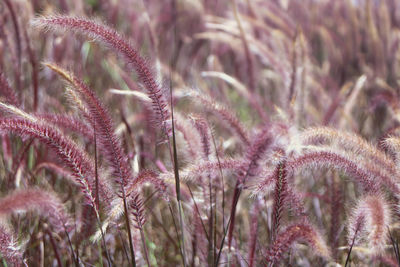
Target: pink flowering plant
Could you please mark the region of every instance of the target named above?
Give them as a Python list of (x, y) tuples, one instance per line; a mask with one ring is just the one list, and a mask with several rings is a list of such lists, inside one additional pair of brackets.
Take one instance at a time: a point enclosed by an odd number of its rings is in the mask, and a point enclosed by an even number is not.
[(0, 4), (0, 258), (4, 266), (340, 266), (400, 266), (399, 238), (400, 234), (400, 2), (395, 0), (325, 1), (302, 0), (140, 1), (84, 1), (4, 0)]

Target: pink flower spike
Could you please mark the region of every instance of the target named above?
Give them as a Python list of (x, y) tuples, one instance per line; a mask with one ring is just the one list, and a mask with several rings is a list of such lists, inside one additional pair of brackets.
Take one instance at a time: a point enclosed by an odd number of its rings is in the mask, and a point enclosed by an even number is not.
[(311, 225), (307, 222), (299, 222), (301, 223), (296, 223), (289, 226), (278, 234), (273, 244), (268, 250), (266, 254), (266, 258), (268, 263), (278, 263), (282, 258), (284, 253), (296, 242), (302, 241), (306, 243), (311, 247), (316, 254), (324, 258), (329, 259), (330, 257), (330, 252), (325, 242), (322, 237), (316, 229)]
[(388, 231), (391, 219), (391, 215), (390, 208), (383, 196), (376, 194), (374, 195), (369, 195), (359, 200), (348, 221), (348, 241), (350, 245), (354, 241), (354, 245), (361, 243), (363, 239), (366, 241), (372, 253), (377, 255), (383, 253), (386, 243), (388, 240)]
[(33, 20), (31, 24), (37, 27), (52, 30), (69, 30), (80, 33), (94, 39), (102, 42), (124, 58), (126, 62), (134, 68), (137, 73), (140, 80), (143, 83), (148, 95), (152, 102), (152, 108), (156, 122), (166, 134), (169, 134), (169, 126), (168, 122), (170, 118), (170, 113), (167, 99), (160, 85), (156, 80), (151, 70), (146, 61), (133, 47), (124, 37), (111, 28), (89, 19), (64, 16), (51, 16), (47, 17), (39, 17)]

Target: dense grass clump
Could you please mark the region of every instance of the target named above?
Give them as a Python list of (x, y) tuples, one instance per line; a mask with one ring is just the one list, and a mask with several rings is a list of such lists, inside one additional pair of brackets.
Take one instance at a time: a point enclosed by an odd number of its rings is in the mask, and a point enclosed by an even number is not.
[(189, 0), (109, 1), (17, 1), (5, 0), (0, 3), (0, 224), (0, 258), (4, 266), (359, 266), (400, 266), (399, 236), (400, 164), (400, 2), (393, 0), (328, 1), (300, 0), (247, 0), (193, 1)]

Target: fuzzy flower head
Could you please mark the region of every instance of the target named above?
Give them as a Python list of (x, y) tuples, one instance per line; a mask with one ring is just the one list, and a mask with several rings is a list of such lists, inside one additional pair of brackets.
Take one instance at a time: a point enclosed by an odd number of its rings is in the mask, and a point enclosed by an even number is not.
[(378, 254), (382, 253), (386, 244), (391, 217), (390, 208), (383, 196), (379, 195), (370, 195), (360, 199), (352, 213), (348, 222), (348, 243), (356, 245), (365, 241), (373, 254)]
[(304, 242), (313, 249), (314, 253), (324, 258), (329, 259), (331, 256), (330, 251), (326, 243), (319, 232), (312, 225), (307, 222), (299, 222), (289, 226), (277, 236), (274, 243), (267, 252), (267, 261), (271, 263), (278, 263), (282, 258), (284, 253), (292, 246), (297, 242)]

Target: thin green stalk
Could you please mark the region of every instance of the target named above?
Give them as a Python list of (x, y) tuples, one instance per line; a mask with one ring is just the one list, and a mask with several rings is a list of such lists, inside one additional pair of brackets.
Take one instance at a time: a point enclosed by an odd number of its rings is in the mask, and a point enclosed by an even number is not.
[[(176, 188), (177, 203), (178, 207), (179, 217), (179, 223), (181, 230), (180, 238), (181, 240), (182, 246), (179, 246), (182, 259), (184, 267), (186, 267), (186, 260), (184, 239), (184, 228), (183, 211), (180, 196), (180, 182), (178, 166), (177, 153), (175, 138), (174, 120), (172, 102), (172, 85), (171, 88), (171, 104), (172, 124), (173, 146), (173, 151), (172, 153), (171, 146), (169, 139), (168, 140), (168, 145), (171, 158), (174, 168), (174, 173)], [(171, 215), (173, 216), (172, 208), (170, 206)], [(179, 232), (176, 228), (177, 235), (179, 236)], [(176, 226), (175, 221), (173, 217), (175, 228)]]
[(195, 207), (195, 209), (200, 219), (203, 230), (206, 236), (206, 240), (207, 238), (208, 242), (210, 242), (210, 238), (205, 227), (204, 221), (203, 220), (200, 215), (199, 209), (196, 202), (192, 191), (189, 185), (187, 185), (188, 188), (193, 202)]
[[(105, 249), (108, 262), (108, 265), (111, 266), (112, 261), (106, 245), (105, 238), (101, 223), (100, 215), (98, 211), (100, 210), (99, 191), (98, 174), (97, 155), (97, 144), (96, 131), (96, 127), (95, 120), (93, 120), (93, 126), (94, 136), (93, 134), (94, 141), (95, 161), (95, 181), (96, 185), (95, 192), (96, 196), (96, 201), (95, 206), (96, 204), (97, 208), (95, 211), (97, 217), (97, 221), (101, 232), (102, 240)], [(100, 254), (100, 258), (102, 258), (101, 256)]]
[[(143, 246), (143, 250), (144, 250), (145, 257), (148, 267), (151, 267), (150, 260), (149, 262), (148, 250), (146, 245), (146, 241), (143, 229), (142, 230), (142, 225), (138, 228), (140, 229), (140, 233)], [(140, 221), (139, 223), (141, 224)]]
[[(216, 144), (213, 132), (212, 130), (210, 131), (216, 156), (218, 163), (221, 178), (222, 196), (222, 223), (223, 221), (222, 227), (223, 233), (225, 230), (224, 226), (225, 224), (225, 218), (224, 214), (225, 206), (224, 184), (224, 179), (221, 166), (220, 159), (218, 154), (218, 150)], [(217, 212), (215, 208), (214, 227), (214, 262), (216, 267), (217, 267), (218, 264), (216, 258), (217, 260), (217, 253), (216, 255), (217, 249), (217, 240), (216, 236), (217, 230), (216, 231), (217, 219)], [(216, 207), (217, 203), (217, 193), (215, 193), (215, 198), (214, 202)]]
[(352, 249), (354, 245), (356, 237), (360, 227), (360, 225), (358, 225), (356, 231), (355, 231), (353, 239), (349, 250), (346, 258), (345, 267), (347, 267), (350, 260), (350, 256), (352, 251)]
[(123, 247), (123, 251), (126, 258), (129, 263), (129, 258), (127, 250), (125, 244), (124, 240), (121, 234), (121, 232), (118, 226), (117, 228), (118, 236), (120, 237), (122, 246)]
[(101, 242), (97, 242), (98, 244), (99, 253), (100, 257), (99, 256), (100, 266), (102, 267), (103, 265), (103, 257), (101, 256), (102, 252), (102, 247)]
[(62, 263), (57, 247), (53, 237), (51, 233), (47, 228), (45, 231), (49, 238), (49, 240), (54, 252), (56, 260), (58, 264), (58, 266), (62, 267), (63, 266)]
[(209, 266), (212, 266), (212, 264), (214, 261), (214, 257), (213, 249), (214, 251), (213, 240), (214, 233), (213, 230), (213, 215), (214, 217), (213, 210), (213, 206), (212, 208), (213, 202), (212, 193), (211, 176), (208, 176), (209, 183), (208, 188), (209, 186), (209, 203), (210, 207), (209, 222), (209, 230), (210, 236), (208, 250), (208, 258)]
[[(171, 214), (172, 216), (173, 223), (175, 231), (177, 235), (178, 236), (179, 236), (177, 224), (176, 224), (173, 211), (172, 208), (172, 207), (168, 201), (168, 206)], [(185, 267), (185, 263), (182, 250), (181, 246), (181, 242), (178, 242), (178, 248), (180, 252), (182, 255), (181, 260), (182, 258), (182, 263)]]
[[(184, 267), (186, 267), (186, 261), (184, 229), (184, 222), (183, 217), (184, 217), (181, 199), (180, 190), (180, 182), (178, 166), (178, 161), (176, 144), (174, 120), (173, 103), (173, 89), (172, 76), (170, 73), (170, 94), (171, 108), (172, 130), (172, 137), (173, 157), (174, 171), (176, 190), (177, 201), (179, 216), (179, 222), (181, 230), (181, 241), (182, 245), (181, 247), (183, 262)], [(172, 1), (173, 20), (173, 28), (174, 32), (173, 33), (174, 43), (175, 45), (176, 33), (177, 35), (176, 20), (177, 15), (176, 8), (176, 1)], [(177, 60), (177, 51), (178, 50), (174, 49), (173, 57), (172, 57), (170, 62), (171, 70), (174, 70)]]
[(75, 266), (78, 267), (79, 267), (79, 261), (75, 255), (75, 253), (73, 249), (72, 243), (70, 239), (69, 235), (65, 227), (64, 228), (67, 238), (72, 254), (74, 262), (75, 262)]
[[(223, 233), (224, 233), (217, 256), (215, 258), (215, 266), (217, 267), (218, 266), (222, 250), (229, 227), (231, 219), (230, 216), (227, 223), (226, 228), (225, 227), (225, 219), (224, 212), (225, 208), (224, 179), (219, 156), (214, 135), (212, 130), (211, 132), (211, 136), (212, 138), (217, 160), (218, 161), (219, 169), (221, 177), (222, 191), (222, 218), (223, 222), (222, 227)], [(214, 236), (215, 242), (216, 244), (216, 236)], [(216, 250), (216, 246), (215, 248), (215, 252)]]
[(108, 263), (108, 266), (110, 267), (112, 266), (112, 262), (110, 256), (110, 255), (106, 246), (104, 231), (103, 231), (100, 220), (98, 213), (96, 212), (97, 217), (97, 221), (99, 226), (102, 238), (103, 245), (105, 249)]
[(94, 147), (95, 165), (95, 193), (97, 209), (100, 210), (99, 192), (99, 187), (98, 174), (98, 170), (97, 153), (97, 146), (96, 129), (95, 120), (93, 120), (93, 128), (94, 132), (93, 136), (94, 140)]
[(128, 233), (129, 243), (130, 247), (130, 251), (132, 260), (132, 266), (135, 267), (136, 267), (135, 255), (133, 246), (132, 237), (130, 226), (130, 224), (128, 214), (128, 210), (127, 205), (125, 192), (124, 188), (122, 189), (123, 197), (124, 209), (126, 225)]
[[(225, 229), (224, 230), (224, 234), (222, 239), (220, 245), (216, 260), (215, 266), (218, 266), (221, 254), (225, 241), (225, 239), (227, 235), (229, 227), (231, 221), (231, 217), (229, 217), (227, 225)], [(228, 261), (229, 263), (229, 260)]]
[[(213, 262), (215, 263), (216, 256), (217, 256), (216, 252), (217, 242), (217, 209), (215, 208), (214, 211), (214, 221), (213, 230), (214, 234), (213, 243)], [(217, 203), (217, 193), (215, 193), (214, 204), (215, 202), (215, 206), (216, 208)]]
[[(179, 251), (179, 246), (176, 242), (174, 238), (171, 236), (163, 223), (159, 221), (155, 214), (151, 208), (149, 208), (148, 211), (152, 214), (152, 218), (153, 218), (155, 223), (156, 223), (161, 227), (170, 243), (174, 246), (174, 248), (178, 249)], [(172, 216), (173, 222), (175, 229), (175, 230), (177, 234), (177, 230), (175, 222), (173, 216)], [(170, 204), (168, 202), (168, 207), (170, 211), (171, 215), (172, 215), (173, 215)]]

